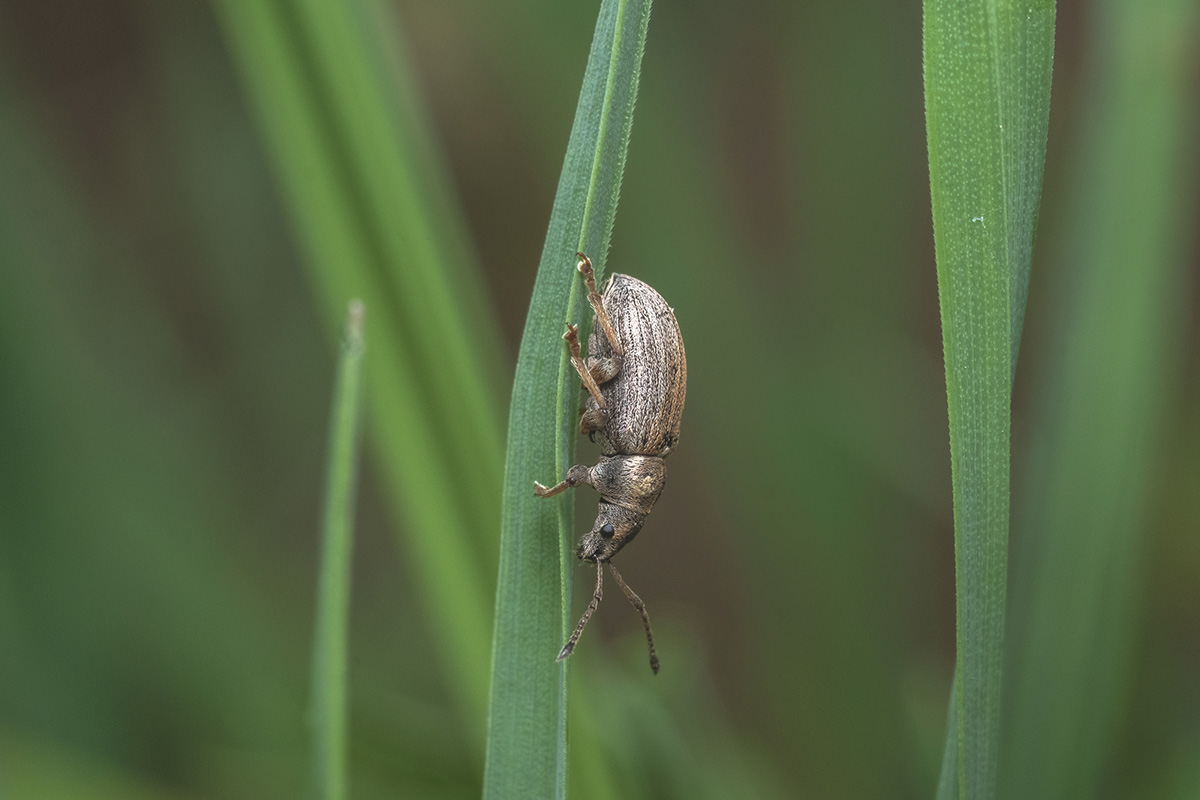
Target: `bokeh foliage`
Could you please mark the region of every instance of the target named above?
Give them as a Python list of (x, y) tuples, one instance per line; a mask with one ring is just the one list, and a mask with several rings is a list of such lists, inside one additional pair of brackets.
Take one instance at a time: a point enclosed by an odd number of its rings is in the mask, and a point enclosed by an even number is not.
[[(622, 567), (652, 609), (665, 671), (649, 675), (637, 617), (618, 604), (603, 607), (571, 669), (570, 794), (575, 797), (929, 797), (936, 785), (955, 644), (949, 456), (924, 134), (919, 13), (912, 3), (761, 2), (656, 5), (608, 267), (648, 280), (674, 305), (689, 347), (689, 405), (667, 492)], [(209, 4), (58, 0), (0, 6), (0, 793), (7, 798), (299, 797), (309, 776), (305, 718), (323, 457), (341, 297), (320, 280), (299, 196), (323, 185), (303, 170), (290, 183), (273, 154), (300, 141), (301, 128), (272, 133), (227, 23)], [(1098, 779), (1111, 797), (1193, 797), (1200, 785), (1197, 582), (1200, 565), (1200, 359), (1195, 337), (1197, 22), (1192, 3), (1060, 3), (1046, 178), (1014, 399), (1013, 547), (1005, 740), (1000, 761), (1048, 770), (1065, 796), (1090, 796)], [(367, 381), (447, 353), (450, 380), (479, 380), (479, 395), (430, 404), (422, 436), (443, 467), (405, 474), (382, 422), (418, 424), (377, 394), (368, 407), (350, 639), (350, 796), (478, 797), (500, 502), (501, 419), (599, 3), (403, 3), (348, 27), (303, 15), (377, 8), (357, 3), (261, 3), (289, 15), (283, 32), (301, 42), (315, 130), (343, 132), (312, 146), (357, 199), (315, 197), (365, 235), (372, 279), (396, 323), (372, 315)], [(445, 350), (405, 312), (408, 246), (425, 251), (467, 328)], [(383, 186), (404, 177), (373, 152), (417, 151), (413, 214), (431, 214), (423, 230)], [(437, 485), (450, 525), (411, 512), (420, 480), (443, 474), (454, 463), (455, 485)], [(1087, 718), (1074, 711), (1081, 663), (1102, 696)], [(375, 95), (338, 93), (345, 71), (362, 69)], [(425, 547), (459, 551), (441, 563), (464, 574), (447, 584)], [(1029, 728), (1065, 747), (1046, 765)], [(1076, 618), (1091, 626), (1074, 639), (1047, 627)], [(1023, 660), (1052, 666), (1031, 693)], [(1080, 584), (1044, 584), (1063, 570)]]

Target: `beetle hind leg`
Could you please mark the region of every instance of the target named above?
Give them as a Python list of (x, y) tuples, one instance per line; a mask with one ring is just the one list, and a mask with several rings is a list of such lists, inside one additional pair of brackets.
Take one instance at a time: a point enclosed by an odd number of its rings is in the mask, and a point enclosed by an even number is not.
[(579, 260), (577, 267), (578, 271), (582, 274), (588, 291), (587, 299), (593, 310), (599, 323), (605, 334), (613, 351), (619, 356), (624, 356), (624, 350), (620, 343), (611, 320), (603, 307), (602, 298), (597, 289), (594, 271), (590, 259), (582, 253), (576, 253)]

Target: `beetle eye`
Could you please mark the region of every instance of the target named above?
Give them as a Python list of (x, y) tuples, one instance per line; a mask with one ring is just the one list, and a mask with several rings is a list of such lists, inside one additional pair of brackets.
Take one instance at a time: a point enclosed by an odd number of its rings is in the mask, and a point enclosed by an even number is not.
[(615, 533), (615, 527), (611, 524), (605, 524), (600, 530), (601, 535), (606, 538), (612, 537)]

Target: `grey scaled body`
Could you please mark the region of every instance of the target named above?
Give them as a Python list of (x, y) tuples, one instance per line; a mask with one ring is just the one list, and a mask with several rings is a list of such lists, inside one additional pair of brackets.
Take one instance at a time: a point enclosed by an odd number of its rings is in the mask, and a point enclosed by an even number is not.
[(601, 496), (597, 517), (591, 531), (582, 536), (575, 555), (597, 564), (597, 586), (591, 603), (559, 658), (568, 656), (601, 598), (602, 564), (607, 563), (628, 599), (642, 615), (650, 647), (652, 669), (658, 669), (648, 617), (641, 600), (626, 585), (610, 561), (639, 532), (662, 491), (666, 477), (665, 459), (678, 443), (686, 391), (687, 369), (682, 335), (672, 309), (653, 288), (641, 281), (623, 274), (612, 274), (601, 295), (597, 293), (590, 261), (580, 253), (579, 269), (589, 289), (588, 298), (595, 312), (586, 361), (581, 355), (576, 328), (569, 325), (565, 339), (587, 392), (579, 429), (600, 444), (602, 454), (596, 466), (577, 465), (570, 468), (564, 481), (549, 489), (535, 482), (535, 493), (546, 498), (584, 483), (593, 487)]

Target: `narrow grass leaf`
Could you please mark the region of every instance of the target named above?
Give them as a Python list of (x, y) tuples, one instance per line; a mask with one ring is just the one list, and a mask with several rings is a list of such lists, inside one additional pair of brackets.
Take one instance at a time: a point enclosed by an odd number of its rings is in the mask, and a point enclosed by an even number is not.
[(932, 208), (947, 387), (954, 505), (957, 631), (955, 729), (959, 794), (972, 799), (994, 796), (998, 757), (1009, 506), (1010, 399), (1039, 201), (1047, 130), (1055, 12), (1054, 0), (1031, 0), (1020, 4), (1003, 0), (924, 0), (925, 94)]
[(347, 659), (354, 515), (360, 420), (362, 364), (364, 347), (364, 311), (361, 302), (351, 302), (339, 359), (331, 413), (322, 526), (319, 576), (311, 680), (312, 750), (315, 796), (323, 800), (343, 800), (347, 795), (346, 765), (347, 735)]
[(481, 734), (486, 707), (491, 560), (487, 531), (494, 530), (501, 473), (499, 398), (488, 377), (499, 360), (472, 272), (454, 241), (464, 236), (435, 198), (450, 196), (426, 164), (436, 161), (420, 128), (403, 69), (382, 33), (397, 29), (371, 0), (332, 4), (215, 0), (231, 48), (258, 119), (299, 240), (303, 245), (316, 297), (333, 331), (349, 298), (359, 296), (372, 311), (372, 346), (366, 355), (365, 387), (371, 442), (382, 467), (386, 495), (399, 519), (419, 595), (426, 599), (431, 625), (447, 674), (447, 682), (470, 726)]
[(1061, 318), (1040, 385), (1031, 456), (1023, 476), (1027, 504), (1016, 519), (1017, 544), (1010, 638), (1011, 651), (1001, 768), (1004, 798), (1091, 798), (1101, 794), (1101, 774), (1113, 747), (1134, 640), (1132, 634), (1139, 545), (1153, 488), (1156, 447), (1161, 446), (1171, 389), (1181, 379), (1185, 305), (1191, 279), (1185, 251), (1196, 221), (1196, 71), (1200, 17), (1195, 3), (1182, 0), (1107, 0), (1096, 7), (1089, 88), (1066, 238), (1058, 249)]
[[(333, 4), (323, 0), (301, 0), (295, 4), (299, 41), (307, 43), (317, 90), (331, 118), (332, 138), (347, 161), (344, 167), (377, 259), (370, 265), (386, 289), (422, 377), (431, 383), (426, 391), (437, 400), (430, 409), (438, 425), (438, 435), (456, 463), (477, 463), (474, 479), (458, 488), (462, 501), (477, 506), (471, 511), (474, 518), (494, 520), (498, 509), (503, 432), (497, 398), (501, 391), (500, 358), (493, 309), (484, 299), (481, 275), (462, 245), (469, 240), (464, 222), (450, 201), (449, 177), (435, 168), (438, 154), (419, 121), (419, 107), (403, 70), (405, 61), (397, 37), (382, 42), (374, 30), (397, 30), (398, 22), (375, 0)], [(495, 535), (485, 527), (475, 535), (490, 546)], [(435, 324), (414, 324), (424, 318)]]
[(941, 770), (935, 796), (937, 800), (954, 800), (958, 795), (958, 780), (957, 691), (958, 683), (957, 676), (952, 682), (947, 717), (947, 723)]
[(586, 252), (602, 272), (614, 221), (631, 126), (650, 9), (650, 0), (604, 0), (601, 6), (520, 349), (511, 405), (505, 474), (484, 787), (485, 798), (547, 798), (565, 795), (566, 765), (566, 665), (554, 661), (571, 625), (569, 606), (573, 506), (570, 492), (550, 501), (533, 496), (533, 481), (557, 482), (571, 464), (576, 436), (578, 384), (561, 337), (566, 323), (583, 321), (583, 305), (575, 253)]

